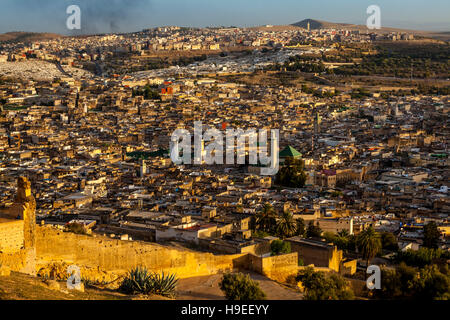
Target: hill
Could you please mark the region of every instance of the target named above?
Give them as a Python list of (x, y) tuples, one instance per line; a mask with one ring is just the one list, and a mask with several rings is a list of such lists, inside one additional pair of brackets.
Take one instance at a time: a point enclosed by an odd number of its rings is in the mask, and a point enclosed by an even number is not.
[(399, 29), (401, 28), (383, 27), (378, 30), (368, 30), (367, 25), (360, 25), (344, 23), (337, 23), (318, 20), (312, 19), (306, 19), (301, 21), (294, 23), (290, 26), (294, 26), (302, 28), (307, 29), (309, 21), (311, 31), (312, 30), (323, 29), (336, 29), (357, 30), (366, 32), (369, 31), (375, 33), (384, 34), (393, 32), (402, 33), (408, 33), (423, 37), (436, 39), (446, 41), (450, 40), (450, 32), (436, 32), (419, 30)]
[(291, 25), (299, 27), (306, 29), (307, 29), (308, 25), (309, 22), (310, 26), (310, 29), (313, 30), (319, 29), (338, 28), (346, 28), (357, 27), (359, 26), (350, 24), (342, 23), (335, 23), (318, 20), (310, 19), (306, 19)]
[(24, 43), (31, 42), (42, 41), (56, 39), (63, 37), (62, 35), (51, 33), (44, 33), (22, 32), (10, 32), (8, 33), (0, 34), (0, 42), (26, 42)]

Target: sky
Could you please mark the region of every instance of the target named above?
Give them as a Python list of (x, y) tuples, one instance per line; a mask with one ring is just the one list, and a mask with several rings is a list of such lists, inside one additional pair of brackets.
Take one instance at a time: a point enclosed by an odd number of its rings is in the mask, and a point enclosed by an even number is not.
[(438, 31), (450, 31), (450, 0), (287, 0), (0, 0), (0, 33), (15, 31), (46, 32), (69, 34), (74, 33), (66, 28), (66, 21), (69, 16), (66, 12), (68, 5), (78, 5), (81, 9), (81, 34), (119, 32), (131, 32), (153, 27), (170, 25), (200, 27), (215, 26), (238, 26), (243, 27), (265, 25), (282, 25), (291, 24), (308, 18), (333, 22), (365, 24), (368, 16), (365, 11), (369, 5), (378, 5), (381, 9), (381, 20), (382, 26), (408, 29)]

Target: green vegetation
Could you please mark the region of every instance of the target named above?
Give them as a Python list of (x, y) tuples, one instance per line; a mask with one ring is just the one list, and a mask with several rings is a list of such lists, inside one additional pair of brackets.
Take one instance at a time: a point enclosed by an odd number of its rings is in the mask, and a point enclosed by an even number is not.
[(295, 159), (291, 157), (287, 157), (285, 161), (284, 165), (279, 171), (276, 177), (276, 183), (281, 186), (295, 188), (303, 188), (306, 182), (307, 177), (304, 171), (304, 164), (303, 160), (299, 159)]
[(287, 211), (283, 212), (280, 218), (277, 223), (276, 229), (277, 233), (281, 238), (285, 238), (289, 237), (294, 236), (297, 230), (297, 223), (293, 217), (292, 213), (288, 212), (290, 211)]
[(289, 71), (299, 71), (309, 73), (321, 73), (326, 71), (327, 70), (324, 64), (321, 62), (313, 63), (315, 62), (295, 62), (291, 65), (289, 65), (285, 68)]
[(380, 252), (382, 248), (382, 244), (380, 235), (371, 227), (367, 228), (369, 229), (363, 231), (357, 236), (356, 241), (358, 247), (361, 251), (364, 259), (366, 259), (367, 265), (368, 266), (371, 259), (372, 259)]
[(296, 222), (296, 229), (295, 236), (299, 236), (304, 237), (305, 235), (306, 230), (305, 227), (305, 221), (301, 218), (299, 218), (295, 220)]
[(446, 264), (446, 260), (450, 259), (450, 252), (439, 249), (432, 249), (424, 247), (416, 251), (412, 250), (400, 251), (396, 254), (395, 260), (398, 264), (402, 262), (410, 266), (419, 267), (424, 267), (433, 263), (437, 263), (440, 260), (444, 260), (442, 264)]
[(200, 56), (190, 57), (183, 57), (173, 63), (174, 65), (185, 66), (189, 65), (195, 62), (205, 61), (208, 58), (206, 54), (204, 54)]
[(383, 269), (381, 277), (382, 281), (381, 290), (374, 290), (372, 293), (374, 298), (378, 299), (389, 300), (397, 299), (402, 300), (416, 299), (425, 300), (450, 300), (450, 273), (447, 265), (441, 268), (435, 265), (429, 265), (419, 270), (401, 263), (395, 270)]
[(29, 108), (29, 106), (21, 106), (9, 104), (10, 105), (5, 105), (3, 106), (4, 110), (12, 111), (16, 111), (25, 110)]
[(357, 89), (353, 89), (351, 93), (351, 98), (354, 99), (364, 99), (371, 96), (371, 93), (364, 88), (359, 88)]
[(436, 224), (437, 223), (432, 222), (424, 226), (424, 238), (423, 243), (424, 247), (430, 248), (437, 249), (440, 241), (441, 234)]
[(442, 87), (432, 86), (423, 84), (419, 84), (417, 88), (411, 90), (411, 94), (414, 95), (450, 95), (450, 86), (446, 86)]
[(305, 229), (305, 224), (303, 219), (294, 219), (292, 213), (288, 211), (283, 212), (279, 218), (277, 218), (277, 213), (271, 204), (265, 204), (261, 211), (259, 211), (256, 215), (252, 217), (251, 224), (251, 228), (253, 232), (253, 237), (263, 238), (269, 236), (275, 236), (283, 239), (294, 236), (304, 236), (306, 232)]
[(252, 233), (252, 237), (257, 238), (264, 238), (270, 236), (270, 234), (266, 232), (259, 230), (254, 230)]
[(354, 294), (348, 283), (344, 278), (337, 274), (327, 274), (324, 272), (315, 272), (312, 267), (308, 267), (298, 273), (296, 280), (300, 282), (305, 290), (305, 300), (350, 300), (354, 299)]
[(225, 274), (222, 279), (219, 285), (228, 300), (244, 300), (248, 301), (257, 300), (265, 300), (266, 294), (260, 289), (259, 284), (251, 279), (249, 275), (245, 275), (241, 273), (236, 274)]
[(276, 240), (271, 243), (271, 255), (274, 256), (282, 254), (286, 254), (291, 253), (291, 246), (289, 242), (287, 242), (280, 240)]
[(255, 219), (255, 228), (256, 230), (260, 230), (269, 233), (274, 233), (274, 229), (276, 226), (276, 213), (272, 205), (268, 204), (265, 204), (262, 210), (256, 214)]
[(398, 244), (396, 237), (392, 233), (388, 232), (385, 232), (381, 234), (382, 249), (383, 248), (384, 250), (395, 251), (395, 252), (399, 249)]
[(322, 231), (320, 227), (315, 225), (313, 221), (310, 221), (307, 228), (306, 233), (306, 237), (309, 238), (317, 238), (321, 237)]
[(308, 85), (302, 85), (302, 92), (309, 94), (311, 94), (316, 97), (323, 98), (331, 98), (340, 94), (339, 90), (332, 92), (331, 91), (321, 92), (320, 90), (316, 90), (307, 86)]
[(139, 96), (143, 96), (145, 100), (161, 100), (161, 96), (157, 90), (153, 87), (149, 85), (147, 85), (142, 89), (137, 89), (133, 90), (133, 97)]
[(383, 76), (393, 76), (401, 78), (410, 78), (411, 74), (415, 78), (448, 78), (448, 63), (450, 56), (449, 44), (417, 44), (413, 45), (406, 43), (383, 43), (376, 47), (378, 53), (363, 56), (361, 64), (350, 66), (341, 66), (335, 70), (335, 74), (348, 75), (359, 75), (372, 76), (376, 75)]
[(335, 234), (329, 232), (325, 232), (322, 236), (327, 242), (332, 243), (337, 246), (339, 250), (345, 250), (354, 251), (356, 247), (356, 238), (354, 235), (350, 235), (347, 230), (343, 230)]
[(302, 55), (297, 55), (289, 58), (284, 64), (280, 65), (279, 63), (271, 65), (270, 67), (266, 68), (266, 70), (277, 71), (284, 71), (293, 72), (298, 71), (308, 73), (322, 73), (327, 71), (327, 69), (319, 57)]
[(136, 267), (128, 272), (127, 276), (124, 279), (119, 288), (120, 291), (126, 294), (142, 294), (146, 295), (150, 294), (154, 294), (167, 297), (172, 297), (175, 295), (175, 291), (178, 280), (174, 274), (160, 274), (148, 272), (146, 268), (142, 267)]

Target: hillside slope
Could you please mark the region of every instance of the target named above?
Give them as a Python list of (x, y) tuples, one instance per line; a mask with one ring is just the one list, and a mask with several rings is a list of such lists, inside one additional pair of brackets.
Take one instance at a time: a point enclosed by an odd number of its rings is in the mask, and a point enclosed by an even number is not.
[(63, 37), (62, 35), (51, 33), (44, 33), (22, 32), (10, 32), (8, 33), (0, 34), (0, 42), (32, 42), (49, 40), (56, 39)]
[[(19, 273), (12, 272), (10, 276), (0, 276), (0, 300), (138, 300), (141, 298), (134, 296), (128, 296), (113, 291), (90, 288), (85, 289), (85, 292), (80, 292), (72, 290), (52, 290), (50, 286), (44, 283), (41, 278), (34, 277)], [(144, 300), (168, 300), (165, 298), (156, 296), (152, 296)], [(62, 287), (64, 287), (64, 283), (62, 283)]]

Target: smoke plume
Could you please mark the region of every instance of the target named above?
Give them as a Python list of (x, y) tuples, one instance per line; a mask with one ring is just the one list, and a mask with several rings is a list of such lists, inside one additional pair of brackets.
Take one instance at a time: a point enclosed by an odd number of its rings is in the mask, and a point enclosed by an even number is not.
[[(137, 31), (139, 27), (145, 28), (147, 26), (136, 26), (137, 21), (145, 21), (150, 16), (151, 0), (14, 0), (14, 10), (10, 15), (18, 17), (29, 17), (31, 14), (37, 18), (42, 26), (50, 26), (46, 29), (52, 28), (52, 32), (75, 35), (84, 34), (115, 33)], [(71, 5), (78, 5), (81, 10), (81, 30), (75, 30), (71, 31), (66, 28), (66, 21), (69, 16), (65, 10)], [(0, 0), (7, 2), (12, 0)], [(23, 30), (26, 31), (34, 31), (32, 30)]]

